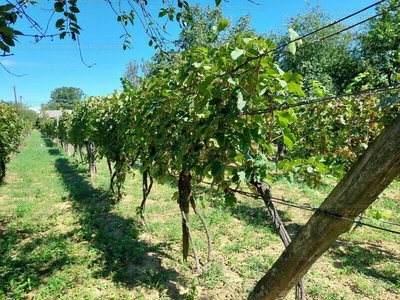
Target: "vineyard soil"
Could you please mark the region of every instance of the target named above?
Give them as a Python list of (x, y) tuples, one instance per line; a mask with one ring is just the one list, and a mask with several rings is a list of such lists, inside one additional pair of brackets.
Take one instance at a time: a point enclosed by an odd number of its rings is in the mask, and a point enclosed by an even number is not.
[[(245, 299), (257, 281), (281, 254), (283, 246), (261, 201), (242, 197), (234, 207), (225, 207), (218, 193), (200, 189), (195, 190), (195, 197), (211, 231), (214, 249), (212, 262), (207, 264), (207, 240), (200, 220), (191, 212), (191, 227), (202, 265), (202, 273), (196, 273), (193, 253), (189, 250), (188, 265), (182, 264), (181, 245), (181, 216), (178, 204), (171, 198), (177, 190), (177, 183), (162, 184), (155, 183), (147, 203), (147, 228), (142, 228), (138, 211), (142, 197), (141, 177), (139, 173), (127, 182), (122, 202), (115, 203), (107, 190), (109, 185), (108, 168), (104, 161), (99, 162), (97, 176), (91, 179), (86, 166), (78, 164), (38, 131), (34, 131), (19, 154), (10, 162), (8, 176), (0, 189), (0, 299)], [(361, 226), (355, 228), (340, 237), (305, 276), (307, 299), (400, 299), (400, 235)], [(400, 183), (395, 181), (365, 213), (369, 218), (361, 221), (400, 232), (400, 227), (381, 222), (377, 219), (400, 223)], [(334, 181), (315, 190), (301, 183), (290, 183), (283, 179), (272, 184), (272, 196), (291, 199), (299, 203), (316, 206), (323, 201), (333, 187)], [(277, 204), (276, 205), (292, 238), (311, 216), (311, 212)], [(294, 299), (292, 292), (287, 299)]]

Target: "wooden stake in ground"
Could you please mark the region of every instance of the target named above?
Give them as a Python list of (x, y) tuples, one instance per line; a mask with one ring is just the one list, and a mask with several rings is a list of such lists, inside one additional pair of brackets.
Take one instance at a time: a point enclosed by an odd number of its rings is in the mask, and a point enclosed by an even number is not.
[[(143, 226), (146, 226), (147, 222), (146, 217), (146, 204), (147, 198), (151, 191), (153, 184), (153, 179), (148, 169), (147, 168), (144, 172), (143, 170), (142, 179), (142, 190), (143, 196), (140, 208), (141, 218), (141, 222)], [(148, 179), (150, 180), (150, 184), (148, 183)]]
[(204, 229), (205, 230), (208, 244), (208, 250), (207, 261), (210, 262), (212, 258), (212, 242), (211, 235), (205, 220), (198, 208), (197, 208), (193, 195), (191, 195), (190, 199), (190, 203), (195, 213), (199, 218), (203, 225)]
[(284, 299), (289, 292), (323, 253), (327, 250), (337, 237), (348, 229), (354, 219), (366, 209), (392, 181), (400, 172), (400, 115), (390, 125), (385, 128), (354, 165), (321, 205), (319, 209), (309, 220), (265, 275), (259, 281), (247, 299), (266, 299), (271, 300)]
[(180, 173), (178, 182), (179, 204), (180, 209), (182, 217), (182, 248), (183, 260), (186, 264), (189, 250), (189, 239), (191, 243), (195, 257), (197, 273), (201, 271), (200, 264), (196, 248), (191, 235), (189, 224), (189, 219), (190, 199), (192, 196), (191, 185), (191, 181), (192, 177), (190, 172), (186, 172), (182, 170)]
[(97, 170), (95, 159), (95, 148), (93, 143), (91, 142), (86, 142), (87, 153), (88, 157), (89, 165), (89, 170), (91, 178), (93, 178), (96, 176)]
[[(288, 233), (285, 228), (283, 223), (280, 218), (279, 214), (271, 200), (271, 193), (270, 188), (267, 184), (254, 181), (250, 183), (255, 187), (262, 198), (265, 204), (272, 219), (276, 229), (285, 247), (288, 247), (291, 241), (291, 239)], [(296, 286), (296, 290), (295, 297), (296, 300), (301, 300), (305, 299), (305, 292), (304, 281), (305, 280), (301, 279)]]
[(197, 272), (201, 272), (200, 262), (190, 229), (189, 224), (189, 210), (191, 206), (201, 221), (204, 227), (206, 234), (208, 242), (208, 255), (207, 259), (209, 263), (211, 260), (212, 245), (211, 236), (207, 226), (205, 220), (198, 209), (194, 200), (192, 193), (192, 188), (191, 184), (192, 176), (189, 172), (181, 171), (179, 176), (178, 185), (179, 201), (179, 205), (182, 217), (182, 247), (183, 261), (187, 263), (188, 254), (189, 250), (189, 240), (192, 245), (194, 256), (196, 263), (196, 268)]

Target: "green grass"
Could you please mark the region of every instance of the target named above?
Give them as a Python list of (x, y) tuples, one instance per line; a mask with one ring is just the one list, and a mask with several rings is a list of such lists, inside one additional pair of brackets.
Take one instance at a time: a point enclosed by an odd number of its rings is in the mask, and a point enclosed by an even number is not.
[[(202, 274), (196, 273), (192, 251), (187, 265), (182, 263), (181, 248), (181, 217), (177, 203), (170, 199), (176, 190), (175, 183), (155, 184), (148, 200), (147, 209), (148, 227), (141, 227), (137, 209), (141, 201), (141, 177), (138, 173), (127, 181), (124, 199), (116, 204), (108, 191), (108, 170), (104, 161), (98, 163), (99, 174), (93, 179), (89, 178), (86, 166), (65, 155), (55, 144), (35, 130), (21, 151), (10, 163), (6, 182), (0, 188), (0, 299), (244, 299), (257, 281), (273, 264), (283, 250), (283, 246), (273, 226), (262, 201), (242, 198), (232, 207), (226, 207), (216, 191), (209, 194), (205, 188), (196, 189), (196, 199), (211, 232), (214, 250), (212, 262), (206, 263), (207, 243), (202, 224), (193, 212), (190, 217), (191, 227), (202, 265)], [(306, 276), (307, 299), (396, 299), (400, 292), (400, 236), (362, 226), (342, 235), (311, 269)], [(394, 182), (364, 214), (375, 219), (370, 220), (373, 224), (399, 230), (389, 224), (382, 225), (376, 214), (383, 220), (400, 223), (399, 206), (400, 184)], [(314, 190), (302, 184), (289, 183), (283, 179), (272, 186), (273, 196), (284, 196), (297, 202), (319, 205), (333, 188), (331, 184)], [(294, 237), (312, 213), (277, 204), (277, 208), (290, 234)]]

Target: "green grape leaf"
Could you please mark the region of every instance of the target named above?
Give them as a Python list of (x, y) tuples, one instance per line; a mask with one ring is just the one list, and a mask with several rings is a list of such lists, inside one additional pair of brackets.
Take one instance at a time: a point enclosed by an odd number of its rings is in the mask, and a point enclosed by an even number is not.
[(295, 55), (296, 53), (296, 46), (295, 42), (292, 42), (287, 45), (287, 49), (291, 54)]
[(224, 166), (222, 162), (217, 160), (213, 162), (212, 161), (211, 168), (211, 173), (213, 177), (216, 177), (221, 174), (224, 168)]
[(236, 49), (232, 51), (231, 54), (231, 58), (234, 60), (236, 60), (246, 52), (243, 49), (235, 48)]
[(243, 99), (243, 95), (240, 90), (239, 92), (238, 90), (237, 97), (237, 106), (238, 110), (242, 111), (243, 109), (246, 105), (246, 101), (244, 100)]
[(54, 8), (56, 12), (64, 12), (64, 6), (63, 2), (55, 2), (54, 4)]
[(227, 26), (228, 28), (229, 22), (227, 19), (222, 19), (219, 23), (217, 29), (218, 33), (219, 32), (223, 31)]
[(224, 198), (225, 200), (225, 204), (228, 206), (233, 206), (237, 203), (237, 199), (235, 195), (236, 194), (230, 193), (226, 194), (225, 194)]

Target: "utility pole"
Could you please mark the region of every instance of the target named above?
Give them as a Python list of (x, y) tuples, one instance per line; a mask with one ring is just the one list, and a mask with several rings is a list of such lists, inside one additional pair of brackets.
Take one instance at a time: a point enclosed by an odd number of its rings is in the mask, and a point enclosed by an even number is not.
[(13, 87), (14, 91), (15, 105), (17, 105), (17, 98), (16, 91), (16, 87), (15, 86)]
[(13, 87), (14, 91), (15, 104), (15, 108), (18, 112), (18, 104), (17, 100), (16, 87), (15, 86)]

